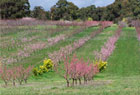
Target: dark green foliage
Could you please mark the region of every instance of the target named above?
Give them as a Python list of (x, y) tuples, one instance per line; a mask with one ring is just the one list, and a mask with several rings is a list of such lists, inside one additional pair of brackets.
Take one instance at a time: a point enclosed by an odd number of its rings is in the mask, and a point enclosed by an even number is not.
[[(102, 8), (98, 7), (95, 11), (95, 14), (93, 14), (93, 19), (98, 21), (102, 20), (102, 19), (104, 15), (102, 14), (106, 14), (104, 10), (104, 8)], [(105, 18), (104, 20), (106, 20)]]
[(38, 74), (37, 70), (38, 72), (38, 69), (37, 68), (33, 68), (33, 70), (32, 71), (35, 76), (39, 75)]
[(77, 19), (77, 13), (78, 7), (71, 2), (69, 2), (65, 0), (60, 0), (55, 4), (57, 5), (54, 5), (51, 9), (51, 19), (54, 20), (58, 20), (62, 19), (67, 20), (72, 20)]
[[(30, 15), (35, 18), (40, 19), (57, 20), (78, 20), (76, 19), (83, 20), (88, 20), (88, 18), (92, 18), (93, 20), (102, 21), (106, 20), (111, 21), (117, 22), (123, 19), (124, 18), (138, 19), (140, 19), (140, 0), (114, 0), (116, 1), (112, 4), (105, 7), (95, 7), (95, 5), (87, 6), (89, 7), (79, 8), (71, 2), (69, 2), (66, 0), (57, 0), (59, 1), (55, 4), (57, 5), (52, 6), (50, 11), (46, 11), (40, 6), (35, 7), (33, 11), (32, 11)], [(10, 18), (21, 18), (27, 16), (29, 16), (30, 11), (29, 10), (30, 5), (29, 4), (28, 0), (0, 0), (0, 15), (2, 19)]]
[(112, 20), (116, 22), (123, 19), (123, 18), (127, 18), (130, 17), (134, 19), (140, 19), (140, 0), (117, 0), (112, 4), (110, 5), (105, 8), (106, 12), (105, 10), (103, 17), (101, 18), (107, 20)]
[(40, 6), (36, 6), (32, 12), (32, 17), (39, 19), (46, 19), (46, 13), (44, 9), (42, 9), (44, 8)]
[(51, 20), (51, 13), (48, 11), (46, 11), (46, 18), (47, 20)]
[(96, 9), (95, 5), (90, 5), (92, 6), (87, 6), (89, 7), (79, 9), (78, 14), (78, 18), (82, 19), (83, 20), (87, 20), (89, 16), (90, 17), (93, 18), (96, 11)]
[(112, 4), (106, 7), (99, 7), (97, 8), (93, 5), (83, 8), (80, 9), (72, 3), (65, 0), (59, 0), (51, 9), (51, 19), (54, 20), (58, 20), (62, 19), (67, 20), (74, 20), (76, 19), (87, 20), (89, 17), (93, 19), (93, 20), (102, 21), (106, 20), (113, 21), (117, 22), (123, 19), (124, 18), (130, 18), (130, 17), (134, 19), (140, 19), (140, 0), (117, 0)]
[(0, 0), (0, 15), (2, 19), (12, 19), (25, 17), (30, 15), (30, 10), (29, 7), (30, 9), (30, 5), (28, 1), (29, 0)]

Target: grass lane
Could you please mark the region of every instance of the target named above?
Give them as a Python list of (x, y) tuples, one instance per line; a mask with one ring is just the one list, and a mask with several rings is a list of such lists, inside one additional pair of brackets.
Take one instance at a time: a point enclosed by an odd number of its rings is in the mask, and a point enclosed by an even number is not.
[(117, 42), (116, 44), (116, 48), (112, 55), (108, 60), (108, 64), (109, 63), (107, 68), (105, 72), (107, 74), (123, 76), (129, 76), (136, 75), (140, 75), (140, 45), (138, 41), (136, 36), (136, 32), (134, 28), (130, 28), (126, 27), (128, 28), (124, 28), (121, 34), (120, 38)]
[(100, 34), (93, 38), (89, 41), (82, 47), (78, 49), (78, 50), (74, 52), (77, 56), (77, 57), (81, 58), (82, 57), (86, 60), (90, 59), (92, 62), (94, 59), (94, 51), (96, 50), (100, 50), (101, 48), (108, 39), (110, 37), (113, 35), (114, 35), (115, 31), (117, 28), (118, 27), (110, 27), (108, 28), (107, 28), (102, 32)]

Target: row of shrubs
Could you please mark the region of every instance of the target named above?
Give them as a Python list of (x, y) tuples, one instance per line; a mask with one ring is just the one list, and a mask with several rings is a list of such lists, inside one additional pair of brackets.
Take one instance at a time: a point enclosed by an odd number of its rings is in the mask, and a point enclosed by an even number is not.
[[(39, 76), (43, 75), (43, 74), (48, 72), (54, 69), (53, 68), (54, 65), (51, 59), (44, 59), (43, 64), (37, 67), (30, 66), (26, 68), (21, 65), (9, 68), (5, 66), (2, 64), (0, 66), (0, 76), (3, 81), (4, 81), (6, 86), (7, 86), (9, 82), (13, 82), (12, 83), (15, 87), (16, 83), (17, 82), (21, 85), (24, 81), (26, 84), (29, 77), (31, 74), (32, 71), (34, 76)], [(104, 62), (100, 60), (99, 61), (95, 61), (93, 65), (88, 64), (91, 66), (98, 66), (98, 70), (101, 71), (105, 69), (107, 65), (107, 62)], [(64, 70), (65, 72), (66, 66), (61, 70)], [(60, 69), (59, 67), (58, 69)]]
[(27, 83), (27, 81), (30, 75), (33, 68), (33, 66), (30, 66), (26, 68), (21, 65), (12, 67), (8, 67), (5, 65), (0, 63), (0, 77), (4, 82), (7, 87), (8, 83), (10, 83), (10, 81), (13, 85), (14, 87), (16, 84), (17, 83), (21, 84), (20, 85), (24, 82)]
[(100, 60), (96, 60), (94, 63), (89, 61), (85, 61), (81, 58), (82, 59), (77, 58), (75, 54), (72, 58), (71, 60), (69, 57), (64, 57), (64, 67), (60, 64), (57, 65), (57, 69), (55, 69), (57, 74), (61, 75), (66, 81), (67, 87), (77, 85), (79, 80), (79, 85), (83, 84), (82, 83), (82, 79), (84, 84), (85, 84), (89, 83), (87, 82), (90, 81), (94, 79), (95, 75), (102, 71), (106, 68), (107, 64), (108, 63)]

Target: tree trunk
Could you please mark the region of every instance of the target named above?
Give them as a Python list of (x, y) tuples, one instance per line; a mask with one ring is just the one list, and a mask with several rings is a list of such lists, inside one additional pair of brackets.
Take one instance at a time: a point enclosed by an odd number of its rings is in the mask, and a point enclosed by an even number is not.
[(27, 79), (24, 79), (24, 82), (27, 83)]
[(77, 79), (75, 79), (75, 83), (77, 86)]
[(86, 78), (84, 76), (84, 84), (86, 84)]
[(22, 85), (22, 80), (19, 80), (19, 85)]
[(13, 80), (13, 86), (15, 86), (15, 80)]
[(74, 86), (74, 79), (72, 79), (72, 86)]
[(79, 77), (79, 83), (81, 86), (81, 79)]
[(65, 80), (67, 81), (67, 87), (69, 87), (69, 80)]
[(7, 81), (3, 81), (5, 82), (5, 86), (9, 85), (8, 84)]

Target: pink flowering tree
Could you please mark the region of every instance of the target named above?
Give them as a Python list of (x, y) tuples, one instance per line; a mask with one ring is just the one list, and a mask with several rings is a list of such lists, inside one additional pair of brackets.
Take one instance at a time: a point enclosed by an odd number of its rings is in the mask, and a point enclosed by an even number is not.
[[(72, 59), (70, 61), (69, 57), (64, 57), (64, 69), (62, 66), (58, 66), (57, 70), (58, 68), (59, 70), (56, 71), (59, 75), (62, 75), (65, 79), (67, 83), (67, 87), (69, 87), (71, 82), (71, 86), (78, 85), (77, 84), (79, 80), (79, 82), (80, 86), (82, 84), (81, 80), (84, 79), (84, 83), (86, 84), (87, 82), (92, 80), (95, 74), (97, 74), (99, 71), (97, 67), (97, 66), (92, 63), (91, 64), (88, 60), (88, 62), (84, 62), (84, 61), (83, 59), (79, 59), (75, 56), (77, 55), (73, 55)], [(61, 72), (59, 72), (60, 69), (61, 71), (63, 70), (64, 72), (63, 73)]]
[(66, 79), (67, 87), (71, 86), (70, 85), (70, 75), (69, 77), (70, 68), (69, 57), (64, 57), (64, 67), (59, 64), (58, 66), (57, 64), (56, 70), (55, 68), (56, 73), (63, 77), (64, 77), (65, 81)]
[(6, 66), (4, 66), (0, 68), (0, 76), (1, 78), (4, 82), (7, 87), (9, 81), (10, 81), (11, 78), (10, 71)]
[(29, 76), (31, 73), (33, 66), (30, 66), (26, 68), (25, 69), (22, 65), (14, 67), (10, 67), (8, 68), (7, 66), (3, 66), (3, 64), (0, 68), (0, 77), (4, 82), (7, 87), (9, 81), (10, 82), (11, 81), (14, 87), (16, 85), (16, 81), (17, 82), (21, 85), (24, 80), (26, 84), (27, 82), (27, 78), (28, 80)]
[(95, 60), (99, 60), (106, 61), (108, 58), (113, 52), (115, 48), (115, 44), (119, 38), (120, 36), (121, 30), (123, 26), (120, 25), (116, 31), (115, 35), (114, 35), (108, 39), (108, 40), (102, 47), (100, 51), (94, 51), (95, 59)]
[(138, 40), (140, 40), (140, 20), (135, 20), (137, 21), (133, 21), (132, 24), (135, 26), (138, 37)]
[(26, 84), (29, 77), (31, 74), (33, 67), (34, 66), (27, 66), (29, 67), (23, 69), (25, 70), (22, 72), (24, 72), (24, 76), (23, 79)]
[(112, 25), (114, 23), (110, 21), (101, 21), (100, 23), (103, 29)]
[(13, 86), (17, 85), (16, 84), (16, 82), (17, 74), (16, 67), (14, 67), (8, 70), (10, 70), (9, 74), (10, 73), (12, 84), (13, 82)]

